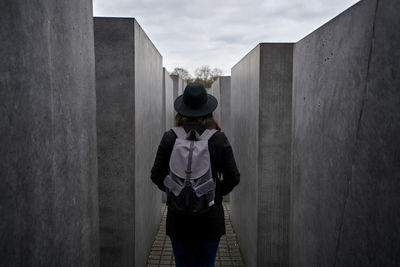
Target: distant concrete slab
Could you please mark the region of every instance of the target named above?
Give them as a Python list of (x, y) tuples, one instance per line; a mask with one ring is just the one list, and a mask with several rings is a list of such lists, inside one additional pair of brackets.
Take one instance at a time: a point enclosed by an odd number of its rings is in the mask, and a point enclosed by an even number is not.
[(291, 155), (292, 87), (292, 74), (293, 44), (273, 44), (263, 43), (256, 47), (232, 68), (231, 87), (231, 125), (233, 149), (241, 175), (241, 181), (238, 187), (231, 193), (232, 219), (245, 260), (246, 266), (252, 267), (261, 266), (287, 266), (289, 262), (289, 234)]
[(219, 76), (220, 86), (220, 99), (219, 103), (220, 107), (220, 123), (222, 131), (225, 133), (229, 140), (231, 140), (232, 129), (231, 128), (231, 76), (221, 76), (220, 78)]
[[(168, 72), (164, 67), (163, 70), (163, 107), (164, 115), (163, 113), (164, 119), (163, 118), (165, 126), (163, 130), (167, 131), (174, 127), (175, 112), (173, 104), (174, 104), (174, 100), (173, 95), (174, 94), (173, 81)], [(165, 192), (163, 192), (162, 195), (162, 203), (166, 203), (167, 198)]]
[(227, 136), (230, 141), (231, 130), (230, 126), (231, 118), (231, 104), (230, 106), (231, 100), (231, 76), (220, 76), (212, 85), (210, 89), (210, 93), (216, 97), (218, 101), (218, 106), (214, 113), (216, 114), (217, 121), (219, 124), (222, 130)]
[(209, 91), (208, 93), (212, 95), (216, 98), (218, 102), (218, 106), (217, 107), (213, 113), (213, 116), (218, 123), (220, 124), (221, 119), (221, 114), (220, 97), (221, 83), (219, 77), (211, 86), (208, 90)]
[(101, 266), (144, 266), (161, 218), (160, 212), (161, 206), (161, 194), (149, 178), (151, 166), (164, 129), (163, 102), (163, 80), (162, 57), (139, 25), (136, 20), (127, 18), (94, 18), (96, 65), (98, 141), (99, 167), (100, 236), (101, 240)]
[(176, 75), (172, 74), (170, 76), (173, 81), (173, 97), (174, 101), (180, 95), (182, 95), (185, 88), (187, 84), (185, 80), (182, 79), (180, 75)]
[[(231, 120), (230, 107), (230, 90), (231, 92), (230, 83), (230, 76), (220, 76), (212, 85), (209, 91), (212, 95), (216, 97), (218, 101), (218, 105), (216, 110), (215, 110), (213, 115), (216, 120), (220, 126), (222, 131), (227, 136), (228, 140), (231, 140), (230, 136), (231, 136), (230, 124)], [(224, 196), (224, 201), (230, 201), (230, 195)]]
[(173, 81), (168, 72), (164, 67), (163, 70), (163, 88), (164, 100), (163, 100), (165, 121), (165, 130), (167, 131), (173, 127), (174, 125), (174, 118), (175, 112), (173, 104), (174, 104), (174, 94)]
[(0, 126), (1, 130), (0, 191), (0, 265), (4, 267), (27, 266), (99, 266), (98, 227), (96, 129), (96, 101), (92, 11), (92, 1), (6, 1), (0, 2), (0, 34), (1, 38), (0, 53), (0, 91), (1, 107)]
[(392, 25), (400, 25), (400, 2), (393, 0), (386, 1), (364, 0), (349, 9), (296, 44), (294, 50), (293, 115), (294, 113), (292, 200), (291, 266), (398, 266), (400, 259), (400, 193), (400, 170), (399, 166), (400, 132), (400, 32)]

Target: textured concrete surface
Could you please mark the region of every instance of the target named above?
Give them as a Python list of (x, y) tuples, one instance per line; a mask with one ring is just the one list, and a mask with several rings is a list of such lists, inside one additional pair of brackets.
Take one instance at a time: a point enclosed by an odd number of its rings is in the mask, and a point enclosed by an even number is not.
[[(215, 266), (239, 266), (243, 267), (245, 266), (241, 255), (239, 246), (237, 241), (237, 237), (230, 220), (230, 206), (227, 202), (223, 203), (224, 208), (225, 220), (226, 234), (221, 237), (216, 256)], [(157, 234), (148, 257), (147, 267), (156, 267), (161, 266), (170, 267), (175, 266), (175, 263), (172, 246), (170, 240), (165, 231), (166, 224), (167, 208), (164, 203), (162, 210), (163, 217)]]
[(161, 195), (149, 178), (151, 166), (155, 156), (156, 150), (164, 130), (163, 120), (162, 87), (162, 57), (135, 20), (126, 18), (94, 18), (96, 63), (98, 143), (99, 163), (99, 186), (101, 257), (101, 266), (144, 266), (160, 220)]
[[(232, 223), (238, 235), (239, 244), (241, 245), (244, 259), (248, 267), (257, 266), (257, 220), (258, 216), (257, 199), (257, 179), (258, 153), (250, 153), (258, 150), (257, 138), (258, 132), (258, 123), (259, 101), (257, 101), (259, 93), (259, 82), (260, 66), (259, 62), (260, 52), (259, 46), (257, 46), (237, 64), (231, 69), (231, 104), (236, 107), (231, 109), (232, 113), (232, 119), (231, 123), (232, 129), (232, 146), (241, 176), (240, 185), (231, 194)], [(244, 90), (248, 88), (253, 88), (249, 90)], [(242, 138), (246, 136), (249, 138)]]
[(163, 126), (162, 93), (162, 57), (158, 51), (136, 21), (135, 22), (135, 115), (135, 219), (135, 266), (144, 266), (146, 262), (146, 257), (151, 247), (153, 239), (156, 234), (161, 217), (160, 215), (161, 203), (161, 194), (157, 187), (150, 181), (150, 171), (155, 158), (156, 152), (162, 136), (164, 132)]
[(182, 95), (185, 88), (187, 85), (187, 81), (186, 80), (182, 80), (182, 93), (181, 91)]
[(292, 66), (293, 44), (278, 44), (261, 44), (256, 47), (238, 63), (232, 68), (231, 89), (231, 123), (233, 147), (241, 175), (241, 184), (231, 195), (233, 225), (236, 229), (245, 260), (247, 266), (289, 266), (289, 228), (291, 140), (292, 72)]
[(179, 75), (170, 75), (173, 81), (173, 99), (175, 100), (178, 96), (182, 94), (187, 84)]
[(219, 84), (220, 89), (220, 98), (219, 102), (220, 110), (220, 126), (222, 130), (226, 135), (228, 138), (228, 140), (231, 140), (231, 77), (229, 76), (222, 76), (218, 78), (220, 85)]
[(400, 211), (400, 168), (399, 164), (400, 134), (400, 33), (393, 25), (400, 25), (398, 13), (400, 2), (395, 0), (383, 1), (366, 0), (359, 3), (300, 41), (294, 48), (294, 100), (293, 171), (291, 259), (291, 266), (397, 266), (400, 261)]
[[(230, 76), (220, 76), (212, 85), (209, 92), (210, 93), (217, 97), (218, 103), (218, 107), (214, 112), (214, 116), (219, 124), (222, 130), (226, 135), (229, 141), (231, 138), (231, 133), (230, 124), (231, 120), (230, 107), (230, 90), (231, 92), (230, 83)], [(224, 201), (230, 201), (230, 194), (224, 196)]]
[(163, 103), (164, 107), (163, 109), (165, 113), (164, 114), (165, 125), (164, 129), (167, 130), (171, 129), (174, 125), (174, 121), (175, 113), (173, 103), (174, 105), (173, 90), (173, 81), (168, 72), (164, 67), (163, 70), (163, 92), (164, 98)]
[(217, 99), (218, 103), (218, 105), (214, 112), (213, 111), (213, 116), (218, 123), (219, 125), (221, 121), (221, 115), (220, 96), (220, 80), (219, 78), (212, 84), (210, 89), (208, 89), (208, 93), (212, 95)]
[(1, 107), (0, 126), (1, 130), (0, 191), (0, 258), (1, 266), (98, 266), (98, 216), (97, 193), (96, 120), (92, 7), (92, 1), (71, 1), (58, 2), (46, 1), (0, 1), (0, 33), (1, 37), (0, 56), (0, 91)]
[[(166, 132), (174, 126), (175, 111), (174, 108), (174, 102), (173, 93), (174, 95), (173, 81), (168, 72), (164, 67), (163, 69), (163, 107), (164, 115), (163, 113), (164, 119), (164, 123), (165, 125), (164, 128)], [(162, 192), (162, 203), (166, 203), (167, 198), (165, 192)]]
[[(222, 76), (219, 78), (220, 82), (220, 99), (219, 103), (220, 107), (220, 119), (219, 124), (222, 130), (225, 134), (230, 142), (231, 138), (232, 135), (231, 132), (231, 112), (230, 107), (231, 99), (230, 101), (231, 83), (231, 77), (229, 76)], [(223, 196), (224, 201), (230, 202), (230, 194)]]

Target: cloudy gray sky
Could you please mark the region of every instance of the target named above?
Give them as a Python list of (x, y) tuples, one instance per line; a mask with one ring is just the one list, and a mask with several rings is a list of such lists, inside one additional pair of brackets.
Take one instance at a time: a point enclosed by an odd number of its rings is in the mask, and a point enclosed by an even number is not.
[(337, 15), (357, 2), (357, 0), (190, 0), (94, 0), (94, 16), (135, 17), (139, 23), (163, 56), (163, 64), (170, 72), (176, 67), (182, 67), (188, 70), (193, 75), (195, 69), (202, 65), (208, 65), (222, 69), (225, 75), (230, 75), (230, 68), (260, 42), (296, 42), (304, 37)]

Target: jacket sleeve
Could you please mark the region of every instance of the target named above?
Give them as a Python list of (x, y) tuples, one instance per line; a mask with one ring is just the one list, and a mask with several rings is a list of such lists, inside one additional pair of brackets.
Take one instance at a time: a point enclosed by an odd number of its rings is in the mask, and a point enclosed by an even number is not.
[(164, 191), (166, 190), (164, 184), (163, 185), (164, 178), (168, 175), (169, 171), (169, 161), (173, 146), (173, 142), (170, 137), (171, 134), (169, 132), (165, 132), (163, 137), (159, 145), (153, 166), (151, 170), (151, 180), (157, 185), (160, 190)]
[(226, 195), (232, 191), (235, 186), (239, 184), (240, 180), (240, 174), (238, 169), (236, 163), (233, 153), (232, 148), (226, 136), (224, 136), (223, 148), (221, 158), (221, 171), (223, 176), (223, 180), (221, 182), (220, 187), (220, 191), (222, 195)]

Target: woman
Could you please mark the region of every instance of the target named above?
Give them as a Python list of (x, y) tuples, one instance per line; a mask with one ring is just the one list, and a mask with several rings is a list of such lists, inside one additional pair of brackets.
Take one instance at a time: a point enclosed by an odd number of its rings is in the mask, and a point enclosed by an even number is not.
[[(166, 234), (170, 237), (177, 267), (214, 266), (215, 259), (220, 238), (225, 232), (224, 213), (222, 203), (223, 196), (232, 191), (234, 187), (238, 184), (240, 175), (236, 165), (232, 150), (227, 138), (214, 119), (212, 113), (217, 107), (217, 100), (211, 95), (207, 93), (203, 85), (199, 83), (189, 83), (186, 87), (183, 94), (175, 100), (174, 107), (177, 113), (175, 120), (175, 126), (184, 128), (187, 133), (193, 129), (200, 135), (207, 129), (215, 129), (219, 130), (208, 140), (212, 174), (216, 181), (215, 197), (214, 203), (207, 212), (199, 215), (188, 215), (175, 213), (168, 208), (166, 227)], [(165, 132), (158, 149), (156, 157), (151, 173), (151, 179), (162, 191), (166, 190), (163, 182), (165, 178), (169, 173), (169, 163), (172, 150), (177, 137), (173, 130)], [(220, 173), (224, 179), (218, 179)]]

